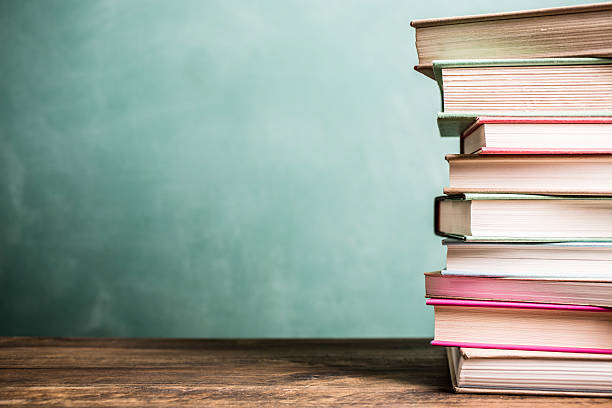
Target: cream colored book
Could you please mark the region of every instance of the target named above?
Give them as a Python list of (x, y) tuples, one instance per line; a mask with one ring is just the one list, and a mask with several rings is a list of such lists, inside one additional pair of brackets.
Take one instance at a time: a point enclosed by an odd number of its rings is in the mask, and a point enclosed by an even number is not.
[(491, 60), (449, 60), (435, 61), (433, 65), (434, 73), (442, 94), (442, 110), (447, 113), (467, 113), (479, 115), (497, 115), (497, 116), (535, 113), (556, 116), (560, 113), (578, 116), (600, 114), (607, 117), (612, 111), (612, 59), (580, 58), (571, 59)]
[(505, 154), (591, 154), (612, 153), (612, 118), (608, 117), (479, 117), (461, 134), (460, 143), (460, 151), (464, 154), (479, 154), (484, 155)]
[(566, 196), (519, 194), (490, 194), (466, 193), (456, 195), (442, 196), (435, 198), (434, 229), (436, 234), (466, 241), (499, 242), (558, 242), (581, 241), (612, 241), (612, 197), (594, 196)]
[(612, 2), (594, 4), (544, 9), (466, 16), (417, 20), (410, 23), (416, 29), (416, 45), (418, 56), (417, 70), (429, 76), (433, 76), (432, 65), (433, 60), (467, 59), (531, 58), (564, 57), (612, 57)]
[[(498, 243), (494, 242), (480, 243), (469, 243), (453, 240), (443, 240), (446, 249), (446, 269), (441, 272), (445, 275), (462, 275), (496, 277), (562, 279), (608, 281), (612, 284), (612, 242), (578, 242), (556, 243)], [(612, 291), (610, 297), (608, 305), (612, 307)]]
[(476, 155), (467, 154), (463, 155), (446, 155), (449, 168), (449, 186), (443, 190), (445, 194), (468, 193), (517, 193), (571, 195), (612, 195), (612, 154), (575, 154), (563, 155), (557, 154), (523, 155)]
[(447, 354), (451, 378), (454, 390), (461, 393), (486, 393), (564, 395), (603, 397), (612, 397), (612, 355), (509, 350), (448, 347)]
[(486, 301), (476, 300), (431, 298), (426, 301), (427, 305), (434, 306), (435, 324), (433, 345), (475, 348), (489, 348), (515, 350), (547, 351), (604, 354), (612, 354), (612, 309), (594, 306), (520, 302)]

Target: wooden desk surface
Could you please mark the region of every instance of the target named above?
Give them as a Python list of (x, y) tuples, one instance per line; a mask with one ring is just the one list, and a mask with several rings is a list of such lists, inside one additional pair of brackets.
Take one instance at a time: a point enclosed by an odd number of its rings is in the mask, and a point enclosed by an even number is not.
[(560, 398), (474, 395), (458, 395), (451, 392), (447, 367), (443, 349), (430, 346), (427, 340), (213, 340), (157, 339), (66, 339), (44, 338), (0, 338), (0, 405), (140, 406), (215, 405), (314, 405), (319, 406), (349, 404), (356, 405), (391, 405), (500, 407), (517, 406), (531, 407), (535, 404), (563, 406), (612, 405), (612, 400), (600, 398)]

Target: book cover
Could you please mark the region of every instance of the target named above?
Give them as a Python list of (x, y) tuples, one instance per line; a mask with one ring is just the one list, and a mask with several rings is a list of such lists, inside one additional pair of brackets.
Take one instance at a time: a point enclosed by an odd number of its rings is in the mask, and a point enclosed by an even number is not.
[(595, 195), (612, 196), (612, 154), (592, 152), (588, 154), (576, 152), (572, 154), (530, 154), (525, 153), (520, 155), (486, 154), (451, 154), (444, 156), (449, 166), (449, 183), (443, 190), (444, 194), (473, 193), (501, 193), (589, 196)]
[(604, 278), (551, 277), (513, 276), (499, 276), (497, 271), (492, 270), (490, 275), (480, 274), (471, 274), (458, 271), (442, 271), (425, 273), (426, 298), (477, 300), (517, 302), (566, 304), (608, 307), (612, 307), (612, 281)]
[(583, 242), (610, 242), (612, 237), (549, 237), (545, 236), (539, 237), (519, 237), (498, 235), (500, 236), (457, 235), (443, 232), (440, 228), (440, 203), (444, 200), (461, 200), (465, 201), (476, 200), (612, 200), (612, 196), (592, 196), (584, 195), (580, 196), (535, 194), (514, 194), (492, 193), (464, 193), (462, 194), (456, 194), (439, 196), (434, 199), (434, 231), (436, 235), (454, 239), (465, 242), (481, 242), (528, 243)]
[[(498, 13), (414, 20), (409, 24), (416, 29), (416, 42), (419, 61), (415, 69), (419, 72), (433, 78), (432, 61), (438, 59), (465, 58), (495, 58), (511, 56), (515, 58), (552, 57), (605, 57), (612, 56), (612, 50), (607, 39), (612, 28), (609, 17), (612, 10), (612, 3), (592, 4)], [(589, 27), (590, 36), (581, 36), (585, 27)], [(521, 34), (528, 32), (528, 36)]]
[(490, 123), (496, 123), (493, 121), (516, 121), (515, 123), (543, 123), (575, 123), (608, 123), (612, 122), (612, 113), (608, 112), (582, 112), (575, 114), (564, 112), (556, 112), (553, 117), (548, 113), (527, 112), (511, 114), (507, 113), (502, 115), (485, 115), (474, 113), (469, 113), (439, 112), (437, 115), (437, 123), (439, 131), (441, 137), (460, 137), (474, 126), (476, 126), (479, 120), (486, 120)]
[[(610, 313), (612, 309), (604, 307), (579, 305), (536, 303), (493, 301), (470, 300), (456, 299), (428, 299), (425, 304), (433, 306), (446, 306), (466, 308), (486, 308), (538, 310), (564, 311), (571, 312)], [(433, 339), (431, 344), (437, 346), (470, 348), (489, 349), (498, 349), (553, 352), (576, 353), (612, 354), (612, 349), (606, 348), (582, 347), (569, 347), (531, 344), (512, 344), (477, 342), (453, 341), (446, 341)]]
[[(467, 68), (520, 67), (555, 66), (581, 66), (608, 65), (612, 64), (612, 58), (539, 58), (537, 59), (507, 59), (487, 60), (483, 59), (471, 60), (441, 60), (433, 61), (433, 72), (440, 91), (441, 101), (441, 110), (445, 112), (445, 86), (443, 76), (443, 70), (450, 68)], [(478, 115), (485, 115), (496, 116), (514, 114), (519, 114), (523, 116), (529, 115), (530, 109), (523, 111), (507, 111), (499, 112), (492, 109), (489, 113), (485, 110), (478, 112)], [(592, 112), (586, 109), (581, 109), (572, 111), (568, 110), (561, 110), (561, 112), (565, 112), (567, 116), (583, 116), (587, 111), (590, 116), (598, 112)], [(558, 116), (559, 110), (535, 110), (542, 115), (551, 116)], [(599, 116), (607, 116), (612, 114), (611, 110), (606, 109), (601, 111)], [(471, 112), (452, 112), (463, 116)]]
[(459, 357), (468, 358), (465, 354), (465, 350), (458, 347), (447, 347), (446, 349), (452, 386), (454, 391), (458, 393), (499, 394), (533, 395), (558, 396), (600, 397), (612, 397), (612, 392), (599, 392), (576, 390), (554, 390), (543, 388), (538, 388), (538, 384), (534, 384), (533, 388), (490, 387), (464, 386), (459, 385), (457, 376), (460, 374), (461, 364)]
[[(496, 155), (533, 155), (538, 154), (547, 155), (612, 154), (612, 117), (567, 117), (554, 117), (546, 116), (534, 117), (516, 116), (512, 117), (494, 116), (480, 116), (460, 134), (460, 150), (461, 154)], [(495, 132), (496, 128), (505, 129), (501, 133)], [(502, 140), (497, 139), (502, 136)]]

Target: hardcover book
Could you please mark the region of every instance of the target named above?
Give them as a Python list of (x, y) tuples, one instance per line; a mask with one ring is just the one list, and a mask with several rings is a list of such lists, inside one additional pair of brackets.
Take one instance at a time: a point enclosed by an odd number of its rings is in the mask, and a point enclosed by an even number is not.
[(460, 153), (465, 154), (591, 154), (612, 153), (612, 117), (479, 117), (461, 134), (460, 143)]
[(442, 111), (456, 114), (489, 115), (522, 114), (533, 112), (554, 116), (561, 112), (567, 115), (580, 116), (587, 112), (591, 115), (601, 114), (605, 116), (612, 114), (612, 59), (582, 58), (565, 59), (499, 60), (460, 60), (434, 61), (433, 70), (442, 95)]
[(462, 275), (457, 273), (447, 274), (441, 272), (425, 273), (426, 297), (434, 298), (522, 302), (568, 304), (607, 307), (612, 308), (612, 280), (605, 281), (550, 278), (530, 278), (500, 277), (481, 275)]
[(412, 21), (411, 25), (416, 29), (416, 45), (419, 61), (415, 69), (433, 78), (432, 61), (437, 60), (462, 59), (534, 58), (583, 57), (612, 57), (612, 47), (610, 40), (612, 36), (612, 2), (585, 5), (502, 13), (418, 20)]
[(434, 227), (436, 234), (466, 241), (533, 242), (612, 241), (612, 197), (592, 196), (565, 196), (518, 194), (465, 194), (442, 196), (435, 198)]
[(452, 384), (455, 392), (477, 393), (531, 394), (605, 397), (612, 397), (612, 355), (600, 354), (544, 352), (537, 351), (503, 350), (449, 347), (447, 353)]
[(566, 121), (580, 118), (586, 122), (590, 120), (596, 121), (600, 119), (608, 120), (612, 119), (612, 112), (579, 112), (578, 114), (570, 112), (558, 112), (551, 116), (545, 112), (530, 111), (528, 112), (506, 112), (501, 114), (487, 115), (480, 115), (476, 113), (464, 112), (455, 113), (441, 112), (437, 113), (437, 123), (439, 131), (441, 137), (458, 137), (467, 131), (482, 117), (490, 118), (499, 117), (503, 119), (519, 120), (521, 118), (533, 118), (533, 120), (546, 120), (552, 118), (561, 121)]
[(451, 194), (468, 192), (487, 193), (519, 193), (569, 195), (612, 195), (612, 154), (534, 155), (525, 154), (517, 155), (465, 155), (446, 155), (449, 168), (449, 186), (443, 190), (445, 194)]
[(464, 275), (497, 277), (578, 279), (585, 280), (597, 280), (612, 281), (612, 242), (523, 243), (498, 243), (494, 242), (482, 243), (473, 242), (467, 243), (462, 241), (446, 239), (442, 242), (446, 247), (446, 269), (441, 272), (445, 275)]
[(506, 302), (447, 299), (428, 299), (426, 304), (434, 306), (435, 322), (435, 331), (433, 345), (457, 347), (543, 351), (578, 353), (612, 354), (612, 309), (603, 307), (536, 303)]

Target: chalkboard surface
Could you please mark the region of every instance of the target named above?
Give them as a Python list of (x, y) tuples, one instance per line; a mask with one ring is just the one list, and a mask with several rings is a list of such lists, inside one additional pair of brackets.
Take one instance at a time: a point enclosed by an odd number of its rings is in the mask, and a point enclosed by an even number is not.
[(432, 199), (448, 181), (444, 153), (457, 151), (456, 140), (440, 140), (434, 124), (440, 100), (435, 83), (411, 70), (416, 58), (410, 19), (579, 3), (563, 1), (473, 2), (468, 5), (454, 2), (361, 1), (345, 2), (315, 1), (2, 1), (0, 5), (0, 311), (0, 335), (275, 337), (431, 336), (432, 313), (424, 304), (423, 273), (443, 266), (443, 250), (432, 230)]

